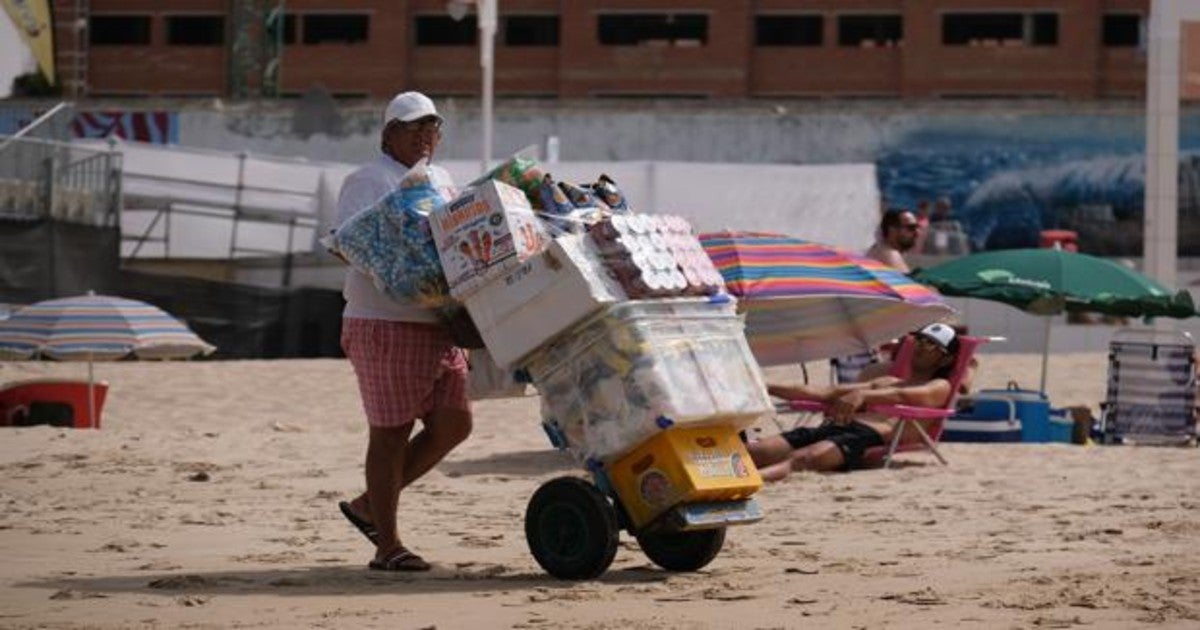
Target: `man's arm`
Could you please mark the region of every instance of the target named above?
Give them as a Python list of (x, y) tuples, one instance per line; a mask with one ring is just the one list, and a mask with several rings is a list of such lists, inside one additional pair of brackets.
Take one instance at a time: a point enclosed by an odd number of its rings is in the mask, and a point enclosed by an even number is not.
[(918, 384), (907, 384), (877, 379), (867, 387), (850, 391), (832, 401), (829, 413), (835, 420), (847, 420), (854, 414), (875, 405), (899, 404), (922, 407), (940, 407), (950, 394), (950, 383), (944, 379), (938, 378), (927, 382)]
[(908, 273), (910, 269), (900, 252), (894, 249), (888, 248), (885, 253), (883, 262), (903, 273)]
[(804, 399), (830, 401), (857, 390), (865, 390), (898, 383), (901, 379), (885, 375), (874, 378), (857, 382), (827, 386), (803, 385), (786, 385), (768, 384), (767, 389), (769, 395), (785, 399)]

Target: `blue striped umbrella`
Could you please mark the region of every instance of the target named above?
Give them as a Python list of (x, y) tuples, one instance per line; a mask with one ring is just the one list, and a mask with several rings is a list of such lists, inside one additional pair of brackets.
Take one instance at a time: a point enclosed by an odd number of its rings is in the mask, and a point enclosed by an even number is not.
[[(216, 348), (201, 339), (181, 322), (155, 306), (140, 301), (89, 293), (88, 295), (43, 301), (18, 309), (7, 319), (0, 322), (0, 359), (31, 359), (41, 357), (65, 361), (88, 361), (89, 401), (90, 407), (94, 383), (92, 362), (127, 358), (154, 359), (187, 358), (213, 352)], [(90, 425), (95, 426), (93, 414), (89, 408)]]

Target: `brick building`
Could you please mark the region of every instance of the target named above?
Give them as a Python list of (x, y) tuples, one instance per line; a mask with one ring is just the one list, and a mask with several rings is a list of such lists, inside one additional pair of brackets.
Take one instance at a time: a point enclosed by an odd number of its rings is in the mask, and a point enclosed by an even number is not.
[[(545, 97), (634, 96), (738, 98), (874, 97), (911, 99), (957, 97), (1139, 98), (1145, 78), (1144, 40), (1149, 0), (501, 0), (496, 48), (496, 91), (499, 96)], [(477, 96), (481, 77), (474, 15), (456, 22), (447, 15), (445, 0), (287, 0), (284, 17), (273, 29), (245, 28), (246, 21), (278, 3), (267, 0), (54, 0), (59, 67), (69, 94), (93, 96), (195, 96), (240, 94), (234, 87), (246, 57), (235, 53), (248, 37), (262, 42), (264, 32), (276, 33), (281, 46), (279, 92), (287, 97), (318, 83), (338, 97), (385, 97), (404, 87), (440, 95)], [(1184, 85), (1185, 94), (1200, 96), (1200, 86)], [(269, 61), (260, 59), (249, 70), (259, 72)]]

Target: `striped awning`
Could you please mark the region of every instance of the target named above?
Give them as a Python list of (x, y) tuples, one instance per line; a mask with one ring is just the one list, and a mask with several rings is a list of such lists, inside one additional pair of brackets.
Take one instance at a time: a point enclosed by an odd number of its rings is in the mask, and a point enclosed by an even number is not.
[(833, 247), (780, 235), (728, 232), (701, 234), (702, 245), (724, 278), (727, 289), (739, 299), (746, 316), (747, 339), (761, 365), (774, 365), (843, 356), (862, 352), (929, 323), (946, 318), (954, 313), (937, 292), (878, 261)]
[(184, 358), (211, 353), (216, 348), (201, 339), (181, 322), (155, 306), (140, 301), (104, 295), (86, 295), (40, 302), (21, 308), (0, 323), (0, 358), (19, 359), (43, 357), (61, 360), (116, 360), (131, 356), (146, 359)]

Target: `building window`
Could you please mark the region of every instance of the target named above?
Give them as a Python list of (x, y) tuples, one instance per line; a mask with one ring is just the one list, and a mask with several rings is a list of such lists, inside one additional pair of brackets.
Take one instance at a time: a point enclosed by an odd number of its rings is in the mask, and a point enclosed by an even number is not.
[(197, 46), (218, 46), (224, 44), (224, 16), (166, 16), (166, 40), (168, 45)]
[(475, 15), (469, 15), (460, 20), (456, 20), (448, 16), (436, 15), (416, 16), (415, 23), (416, 46), (475, 46), (477, 39), (477, 23)]
[(823, 42), (823, 33), (824, 21), (822, 16), (816, 15), (761, 15), (755, 17), (755, 45), (760, 46), (821, 46)]
[(302, 43), (308, 45), (330, 43), (349, 44), (364, 43), (368, 40), (369, 32), (370, 16), (365, 14), (303, 14), (301, 18), (302, 32)]
[(1138, 14), (1104, 14), (1102, 20), (1103, 43), (1104, 47), (1138, 47), (1142, 45), (1143, 39), (1143, 29), (1142, 16)]
[(96, 46), (117, 45), (149, 45), (151, 41), (151, 18), (147, 15), (92, 15), (89, 20), (88, 29), (90, 45)]
[(1029, 42), (1035, 46), (1056, 46), (1058, 42), (1059, 20), (1057, 13), (1035, 13), (1030, 16), (1029, 20), (1031, 24)]
[(505, 46), (533, 46), (548, 47), (559, 46), (559, 17), (554, 15), (513, 15), (504, 17), (502, 21), (502, 40)]
[(903, 24), (901, 15), (843, 15), (838, 17), (838, 46), (859, 47), (886, 46), (894, 46), (900, 44), (903, 38)]
[(685, 47), (703, 46), (707, 41), (708, 25), (708, 16), (704, 14), (611, 13), (598, 15), (597, 34), (600, 44), (616, 46), (662, 46)]
[(1058, 44), (1058, 15), (1054, 13), (967, 13), (957, 14), (952, 13), (943, 15), (943, 44), (952, 46), (1011, 45), (1053, 46)]

